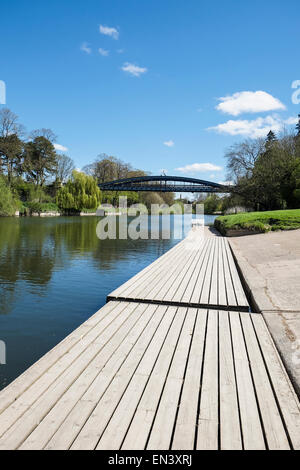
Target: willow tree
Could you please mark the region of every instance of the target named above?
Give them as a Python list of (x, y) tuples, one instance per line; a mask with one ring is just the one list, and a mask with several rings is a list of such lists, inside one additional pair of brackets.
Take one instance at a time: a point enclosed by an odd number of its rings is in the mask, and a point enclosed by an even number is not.
[(84, 209), (95, 209), (101, 204), (101, 192), (95, 179), (91, 176), (89, 176), (81, 172), (73, 171), (71, 179), (57, 192), (57, 204), (62, 211), (69, 212), (79, 212)]

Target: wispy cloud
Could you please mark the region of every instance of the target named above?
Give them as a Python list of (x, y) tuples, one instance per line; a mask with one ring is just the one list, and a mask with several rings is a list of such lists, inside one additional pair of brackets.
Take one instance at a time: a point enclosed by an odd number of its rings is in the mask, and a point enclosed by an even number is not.
[(187, 165), (183, 167), (176, 168), (175, 170), (180, 172), (183, 173), (198, 173), (212, 171), (221, 171), (222, 167), (216, 165), (211, 163), (195, 163), (193, 164)]
[(134, 64), (126, 62), (126, 63), (123, 64), (122, 69), (124, 71), (127, 73), (128, 73), (133, 76), (138, 77), (143, 74), (147, 72), (147, 68), (145, 67), (140, 67)]
[(292, 125), (297, 123), (297, 117), (291, 117), (287, 119), (282, 119), (276, 115), (270, 115), (265, 117), (260, 117), (254, 120), (230, 120), (226, 122), (207, 129), (210, 130), (214, 130), (218, 132), (218, 133), (232, 135), (232, 136), (239, 135), (246, 136), (252, 138), (265, 137), (271, 129), (275, 133), (282, 131), (284, 127), (288, 125)]
[(218, 181), (218, 185), (219, 184), (226, 186), (230, 186), (234, 185), (233, 181)]
[(117, 49), (116, 53), (117, 52), (119, 54), (123, 54), (124, 53), (124, 49)]
[(164, 144), (164, 145), (168, 147), (173, 147), (175, 144), (173, 140), (169, 140), (162, 143)]
[(220, 103), (216, 107), (216, 109), (224, 113), (230, 114), (234, 116), (237, 116), (243, 113), (251, 113), (264, 112), (278, 110), (282, 110), (286, 109), (285, 105), (279, 100), (268, 93), (263, 91), (256, 91), (254, 92), (248, 91), (234, 93), (233, 95), (219, 98)]
[(55, 149), (59, 151), (62, 151), (67, 152), (68, 150), (68, 148), (62, 145), (58, 144), (55, 143), (54, 146)]
[(86, 42), (82, 43), (82, 44), (80, 48), (80, 50), (88, 54), (91, 54), (92, 50), (87, 42)]
[(109, 27), (104, 25), (100, 25), (99, 28), (99, 30), (101, 34), (109, 36), (116, 40), (119, 38), (119, 31), (114, 27)]
[(99, 54), (103, 56), (107, 56), (109, 55), (109, 51), (102, 48), (99, 48), (98, 50)]

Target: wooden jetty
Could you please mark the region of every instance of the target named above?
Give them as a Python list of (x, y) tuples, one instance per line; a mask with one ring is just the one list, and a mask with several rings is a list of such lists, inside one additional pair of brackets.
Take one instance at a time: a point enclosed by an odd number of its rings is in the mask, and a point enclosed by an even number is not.
[(147, 268), (111, 294), (107, 304), (0, 393), (0, 449), (103, 449), (110, 450), (125, 449), (186, 450), (195, 449), (300, 449), (300, 411), (299, 402), (262, 316), (251, 312), (238, 275), (228, 243), (221, 237), (207, 238), (195, 237), (181, 242)]

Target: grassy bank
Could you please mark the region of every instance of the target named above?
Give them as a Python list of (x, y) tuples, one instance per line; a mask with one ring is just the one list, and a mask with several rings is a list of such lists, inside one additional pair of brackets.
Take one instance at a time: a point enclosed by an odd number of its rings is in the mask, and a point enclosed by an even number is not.
[(227, 235), (230, 232), (235, 230), (238, 231), (243, 230), (264, 233), (269, 231), (284, 230), (288, 230), (300, 228), (300, 209), (296, 209), (294, 210), (284, 210), (260, 212), (252, 212), (218, 217), (215, 221), (215, 226), (223, 235)]

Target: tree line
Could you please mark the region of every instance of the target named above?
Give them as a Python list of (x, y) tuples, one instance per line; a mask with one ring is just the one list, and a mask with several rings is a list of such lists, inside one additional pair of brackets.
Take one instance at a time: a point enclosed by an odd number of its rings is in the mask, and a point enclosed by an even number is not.
[(55, 148), (56, 136), (52, 130), (43, 128), (35, 130), (27, 134), (17, 115), (7, 108), (0, 110), (0, 215), (13, 215), (17, 209), (22, 213), (29, 214), (33, 212), (58, 211), (65, 213), (76, 213), (82, 211), (94, 211), (101, 203), (117, 204), (119, 196), (123, 195), (127, 196), (129, 204), (142, 202), (148, 206), (152, 204), (172, 204), (174, 200), (174, 195), (170, 193), (163, 193), (103, 192), (97, 187), (99, 183), (122, 178), (146, 175), (145, 171), (137, 169), (115, 157), (104, 154), (100, 154), (93, 163), (87, 165), (80, 171), (75, 170), (74, 161), (67, 155), (57, 153)]
[(279, 137), (271, 130), (265, 139), (246, 140), (231, 147), (226, 153), (228, 177), (235, 186), (234, 192), (228, 199), (228, 204), (240, 204), (254, 210), (294, 209), (300, 207), (300, 113), (295, 130), (291, 132), (284, 132)]
[(233, 187), (231, 195), (220, 196), (215, 194), (204, 198), (205, 213), (224, 212), (233, 207), (240, 206), (252, 211), (262, 211), (300, 208), (300, 113), (295, 130), (289, 132), (285, 131), (278, 137), (271, 129), (266, 138), (248, 139), (231, 146), (225, 153), (227, 172), (227, 178)]

